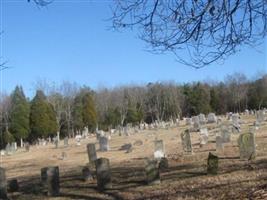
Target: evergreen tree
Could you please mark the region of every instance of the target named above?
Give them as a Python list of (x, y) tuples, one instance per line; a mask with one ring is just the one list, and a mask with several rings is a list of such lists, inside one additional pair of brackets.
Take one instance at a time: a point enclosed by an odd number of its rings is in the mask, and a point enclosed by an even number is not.
[(73, 105), (72, 117), (73, 119), (73, 127), (75, 131), (82, 131), (83, 127), (84, 129), (83, 116), (83, 109), (82, 96), (83, 95), (79, 94), (75, 97)]
[(94, 102), (91, 94), (89, 92), (83, 95), (83, 113), (82, 111), (83, 117), (83, 122), (85, 126), (88, 126), (89, 130), (94, 131), (96, 127), (97, 121), (97, 117)]
[(30, 139), (33, 140), (39, 137), (49, 137), (47, 136), (52, 135), (56, 134), (57, 130), (56, 114), (52, 107), (46, 100), (46, 98), (44, 94), (41, 90), (36, 91), (36, 95), (33, 99), (31, 104), (30, 115), (30, 126), (31, 130)]
[(30, 129), (29, 124), (29, 120), (30, 108), (23, 91), (22, 87), (17, 86), (11, 95), (11, 101), (10, 120), (9, 129), (12, 134), (17, 142), (21, 141), (20, 140), (20, 139), (24, 139), (28, 137)]

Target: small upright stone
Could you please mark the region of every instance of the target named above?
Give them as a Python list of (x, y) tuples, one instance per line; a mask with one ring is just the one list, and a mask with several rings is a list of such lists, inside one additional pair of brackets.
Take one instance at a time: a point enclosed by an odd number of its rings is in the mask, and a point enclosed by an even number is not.
[(181, 135), (182, 145), (184, 152), (188, 153), (192, 153), (192, 150), (191, 139), (189, 130), (188, 129), (184, 131)]
[(68, 145), (68, 138), (67, 135), (64, 139), (64, 147), (68, 147), (69, 143)]
[(109, 160), (106, 158), (100, 158), (95, 161), (96, 168), (97, 182), (97, 186), (98, 190), (102, 191), (108, 189), (112, 188), (111, 175), (109, 163)]
[(0, 199), (6, 200), (8, 199), (7, 196), (7, 183), (6, 178), (5, 169), (0, 167)]
[(93, 178), (92, 174), (89, 168), (90, 167), (83, 167), (82, 172), (83, 180), (86, 181), (92, 180)]
[(47, 170), (47, 182), (48, 192), (48, 196), (59, 196), (60, 187), (59, 174), (59, 167), (55, 166), (57, 167), (48, 167)]
[(160, 159), (164, 157), (165, 156), (164, 149), (163, 140), (155, 140), (154, 145), (155, 145), (154, 156), (156, 159)]
[(104, 136), (102, 137), (100, 137), (99, 140), (100, 151), (108, 151), (109, 149), (108, 138)]
[(97, 158), (96, 149), (95, 148), (95, 144), (94, 143), (90, 143), (88, 144), (87, 145), (87, 150), (89, 161), (90, 163), (94, 163)]
[(30, 146), (29, 142), (26, 142), (25, 145), (25, 149), (28, 153), (30, 150)]
[(208, 117), (208, 123), (217, 123), (217, 118), (215, 114), (213, 113), (209, 113), (207, 119)]
[(240, 154), (240, 159), (252, 160), (253, 159), (256, 157), (256, 153), (255, 140), (254, 133), (250, 132), (246, 133), (244, 133), (239, 136), (238, 141), (239, 148)]
[(8, 191), (11, 192), (17, 192), (19, 189), (19, 185), (17, 179), (12, 179), (8, 181)]
[(157, 160), (151, 159), (146, 159), (146, 163), (145, 168), (146, 178), (147, 184), (159, 184), (160, 182), (160, 174)]
[(207, 164), (207, 174), (209, 174), (216, 175), (218, 172), (218, 163), (219, 159), (218, 156), (214, 155), (213, 154), (209, 152), (209, 154)]
[(223, 151), (224, 149), (223, 138), (220, 136), (216, 136), (216, 151), (219, 152)]

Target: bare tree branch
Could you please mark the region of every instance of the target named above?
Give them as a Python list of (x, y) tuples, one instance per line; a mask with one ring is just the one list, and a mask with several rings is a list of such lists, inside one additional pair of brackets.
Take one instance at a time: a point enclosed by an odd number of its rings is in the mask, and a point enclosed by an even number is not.
[(173, 52), (176, 57), (178, 62), (197, 68), (201, 68), (216, 61), (224, 60), (229, 56), (236, 53), (242, 45), (257, 45), (264, 41), (267, 33), (267, 0), (195, 0), (114, 0), (114, 6), (112, 7), (113, 17), (112, 15), (113, 28), (117, 30), (128, 28), (137, 28), (139, 32), (139, 37), (150, 45), (151, 51), (156, 53)]

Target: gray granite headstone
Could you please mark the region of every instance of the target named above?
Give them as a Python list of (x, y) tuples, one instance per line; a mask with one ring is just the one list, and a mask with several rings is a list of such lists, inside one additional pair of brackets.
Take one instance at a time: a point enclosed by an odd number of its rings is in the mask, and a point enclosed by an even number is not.
[(108, 138), (104, 136), (99, 138), (99, 143), (100, 151), (109, 151), (109, 149)]
[(5, 169), (1, 167), (0, 168), (0, 199), (6, 200), (8, 199), (7, 196), (7, 183)]
[(94, 163), (97, 158), (96, 149), (95, 148), (95, 144), (94, 143), (90, 143), (88, 144), (87, 145), (87, 150), (89, 161), (90, 163)]
[(209, 113), (207, 119), (208, 117), (207, 121), (208, 119), (208, 123), (217, 123), (217, 118), (215, 114), (213, 113)]
[(184, 152), (188, 153), (192, 153), (192, 147), (190, 133), (188, 129), (184, 131), (181, 135), (182, 146), (184, 151)]
[(163, 140), (155, 140), (154, 143), (155, 148), (154, 152), (154, 156), (156, 159), (160, 159), (165, 156), (164, 149), (164, 147)]
[(217, 137), (216, 135), (216, 151), (218, 151), (219, 152), (224, 150), (223, 138), (222, 137), (218, 135)]
[(59, 172), (59, 167), (55, 166), (56, 167), (48, 167), (46, 172), (47, 174), (47, 181), (46, 179), (48, 191), (48, 196), (59, 196), (60, 187)]
[(97, 182), (97, 186), (98, 190), (102, 191), (107, 189), (111, 189), (112, 188), (111, 175), (109, 161), (107, 158), (100, 158), (95, 161), (96, 168)]
[(159, 168), (157, 160), (151, 159), (146, 159), (145, 168), (146, 178), (147, 184), (159, 184), (160, 182), (160, 175)]
[(218, 156), (214, 155), (213, 154), (209, 152), (209, 154), (207, 164), (207, 174), (209, 174), (216, 175), (218, 172), (218, 163), (219, 159)]
[(240, 159), (245, 159), (250, 160), (255, 158), (256, 156), (255, 138), (254, 133), (248, 132), (249, 133), (244, 133), (239, 136), (238, 141), (239, 148), (240, 154)]

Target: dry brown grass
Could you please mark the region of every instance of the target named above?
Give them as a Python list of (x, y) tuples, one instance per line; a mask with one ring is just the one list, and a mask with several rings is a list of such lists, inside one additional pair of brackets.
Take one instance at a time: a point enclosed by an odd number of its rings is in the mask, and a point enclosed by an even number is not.
[[(101, 193), (96, 190), (96, 181), (83, 182), (81, 178), (81, 168), (88, 163), (88, 157), (86, 151), (86, 143), (97, 141), (92, 137), (82, 142), (81, 146), (77, 147), (72, 139), (68, 148), (61, 147), (57, 150), (51, 145), (47, 147), (32, 147), (30, 153), (20, 149), (15, 155), (2, 157), (2, 167), (7, 169), (7, 178), (17, 178), (20, 184), (20, 191), (9, 195), (11, 199), (56, 199), (60, 200), (71, 199), (101, 200), (108, 199), (127, 199), (131, 200), (154, 199), (261, 199), (267, 199), (267, 126), (263, 126), (256, 132), (257, 154), (257, 158), (248, 165), (249, 162), (238, 160), (239, 153), (236, 141), (238, 134), (232, 136), (232, 142), (226, 145), (224, 152), (216, 153), (222, 158), (219, 162), (219, 174), (215, 176), (206, 175), (206, 165), (208, 153), (215, 150), (215, 142), (214, 144), (216, 130), (214, 125), (208, 126), (215, 135), (209, 138), (209, 142), (206, 146), (199, 148), (198, 133), (192, 133), (194, 154), (190, 155), (183, 155), (181, 145), (180, 133), (187, 127), (183, 123), (180, 127), (167, 130), (152, 131), (148, 130), (140, 133), (129, 136), (113, 136), (110, 142), (111, 151), (107, 152), (97, 152), (97, 156), (109, 158), (112, 170), (112, 175), (113, 189)], [(164, 140), (166, 152), (169, 159), (169, 168), (161, 173), (161, 177), (162, 183), (159, 185), (149, 186), (145, 184), (143, 173), (143, 158), (153, 156), (154, 145), (153, 141), (156, 137)], [(40, 185), (39, 176), (41, 167), (58, 165), (60, 169), (61, 196), (56, 198), (47, 198), (44, 191)], [(118, 150), (123, 144), (136, 141), (137, 140), (143, 140), (143, 146), (134, 146), (132, 153), (126, 153)], [(242, 126), (242, 131), (247, 131), (250, 124), (251, 126), (255, 118), (244, 116), (242, 118), (245, 123)], [(67, 158), (63, 160), (58, 159), (63, 151), (67, 153)]]

